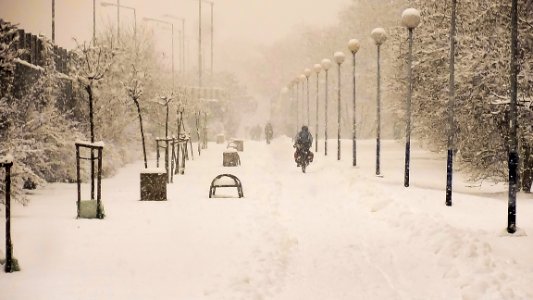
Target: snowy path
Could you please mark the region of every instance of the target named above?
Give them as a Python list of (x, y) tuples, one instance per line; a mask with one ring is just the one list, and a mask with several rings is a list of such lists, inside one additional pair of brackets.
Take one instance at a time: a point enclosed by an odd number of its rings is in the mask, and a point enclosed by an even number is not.
[[(292, 147), (289, 139), (276, 139), (272, 145), (246, 141), (241, 156), (242, 166), (235, 168), (221, 167), (223, 146), (212, 144), (202, 155), (189, 162), (184, 176), (177, 176), (168, 188), (169, 202), (139, 202), (139, 164), (125, 166), (117, 176), (104, 181), (104, 201), (107, 218), (101, 221), (75, 219), (75, 185), (53, 184), (31, 196), (29, 207), (15, 207), (13, 226), (15, 253), (24, 271), (11, 274), (0, 273), (0, 299), (283, 299), (533, 299), (533, 272), (532, 237), (501, 237), (506, 221), (505, 187), (500, 186), (470, 188), (457, 176), (453, 207), (444, 207), (444, 162), (425, 151), (414, 150), (411, 177), (412, 187), (408, 189), (402, 187), (403, 146), (390, 142), (383, 143), (383, 178), (374, 177), (374, 144), (370, 141), (359, 141), (359, 167), (351, 168), (351, 141), (343, 141), (343, 160), (336, 161), (336, 145), (330, 143), (330, 155), (324, 158), (322, 146), (307, 174), (302, 174), (291, 161)], [(208, 198), (209, 183), (220, 173), (232, 173), (243, 181), (245, 198)], [(528, 234), (533, 232), (533, 198), (529, 195), (519, 194), (518, 223)]]

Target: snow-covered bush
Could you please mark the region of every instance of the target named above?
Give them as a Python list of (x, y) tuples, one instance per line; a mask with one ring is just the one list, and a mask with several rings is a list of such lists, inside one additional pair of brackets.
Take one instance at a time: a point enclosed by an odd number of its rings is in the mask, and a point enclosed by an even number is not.
[[(10, 152), (14, 156), (13, 179), (12, 190), (16, 200), (24, 201), (23, 187), (32, 188), (47, 181), (68, 180), (74, 173), (73, 169), (75, 165), (68, 147), (70, 139), (74, 139), (79, 135), (74, 126), (75, 122), (68, 118), (68, 112), (59, 110), (57, 101), (60, 87), (59, 81), (55, 67), (54, 56), (50, 42), (44, 38), (40, 38), (43, 48), (41, 53), (42, 67), (37, 67), (28, 63), (23, 63), (18, 57), (20, 53), (15, 50), (14, 44), (17, 40), (17, 35), (12, 35), (16, 27), (0, 22), (1, 30), (2, 49), (0, 56), (2, 67), (2, 91), (0, 103), (0, 156)], [(20, 90), (15, 96), (13, 92), (16, 78), (25, 78), (32, 81), (29, 89)]]

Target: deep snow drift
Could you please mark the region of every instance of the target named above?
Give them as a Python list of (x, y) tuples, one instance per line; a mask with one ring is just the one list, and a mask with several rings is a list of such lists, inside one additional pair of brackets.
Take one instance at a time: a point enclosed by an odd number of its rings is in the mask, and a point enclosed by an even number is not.
[[(329, 155), (324, 157), (323, 140), (313, 162), (305, 175), (294, 165), (290, 138), (278, 138), (271, 143), (245, 141), (244, 152), (240, 152), (241, 167), (222, 168), (223, 145), (210, 144), (208, 149), (187, 164), (185, 175), (174, 176), (174, 183), (168, 186), (168, 202), (139, 202), (139, 172), (143, 163), (128, 165), (115, 177), (104, 180), (102, 197), (107, 217), (103, 220), (76, 220), (75, 184), (53, 184), (30, 195), (31, 203), (26, 207), (14, 205), (12, 228), (14, 255), (19, 261), (23, 271), (10, 274), (0, 272), (0, 299), (217, 299), (318, 299), (533, 299), (533, 241), (531, 236), (511, 237), (505, 234), (507, 207), (505, 186), (486, 183), (473, 187), (457, 174), (454, 179), (454, 206), (445, 207), (445, 160), (416, 148), (412, 153), (411, 188), (403, 188), (403, 146), (391, 141), (383, 142), (382, 179), (374, 176), (374, 141), (358, 141), (358, 167), (351, 167), (351, 141), (343, 140), (342, 161), (336, 161), (336, 141), (329, 141)], [(208, 198), (211, 180), (221, 173), (231, 173), (241, 178), (245, 198)], [(533, 236), (533, 201), (531, 195), (519, 194), (517, 219), (519, 228)], [(237, 195), (234, 188), (221, 189), (216, 194)], [(0, 241), (4, 244), (4, 226), (0, 224)]]

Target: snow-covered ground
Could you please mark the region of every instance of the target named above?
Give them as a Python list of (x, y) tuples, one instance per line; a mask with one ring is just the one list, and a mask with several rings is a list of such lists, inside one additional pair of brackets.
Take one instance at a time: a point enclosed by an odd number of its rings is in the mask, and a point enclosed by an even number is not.
[[(412, 152), (411, 188), (403, 188), (403, 145), (390, 141), (383, 142), (382, 178), (374, 176), (374, 141), (358, 141), (358, 167), (351, 167), (351, 141), (343, 141), (342, 161), (336, 160), (336, 141), (330, 140), (328, 157), (323, 156), (323, 141), (307, 174), (303, 174), (293, 163), (291, 141), (287, 138), (278, 138), (271, 143), (245, 141), (241, 167), (222, 168), (223, 145), (210, 144), (208, 149), (188, 163), (185, 175), (177, 176), (168, 187), (168, 202), (139, 202), (139, 174), (142, 162), (126, 166), (115, 177), (104, 180), (103, 193), (106, 216), (104, 220), (76, 220), (76, 187), (72, 184), (53, 184), (32, 194), (30, 206), (14, 206), (12, 228), (15, 255), (23, 271), (9, 274), (0, 272), (0, 299), (69, 299), (291, 299), (321, 300), (360, 299), (533, 299), (533, 240), (531, 236), (509, 236), (505, 234), (507, 207), (505, 186), (485, 183), (481, 186), (473, 186), (456, 173), (453, 207), (444, 206), (445, 160), (418, 148)], [(232, 173), (242, 180), (245, 198), (208, 198), (210, 182), (217, 174)], [(533, 235), (533, 199), (531, 195), (519, 194), (517, 221), (523, 232)], [(236, 195), (236, 190), (219, 189), (220, 194)], [(0, 241), (4, 242), (4, 227), (0, 224)]]

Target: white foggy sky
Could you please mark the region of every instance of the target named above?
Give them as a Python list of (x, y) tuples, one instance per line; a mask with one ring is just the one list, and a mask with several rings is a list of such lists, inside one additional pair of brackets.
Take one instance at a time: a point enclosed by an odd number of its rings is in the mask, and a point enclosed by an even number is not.
[[(265, 44), (269, 44), (288, 33), (296, 25), (304, 24), (327, 25), (335, 23), (338, 11), (350, 0), (215, 0), (215, 43), (223, 43), (227, 40), (236, 41), (240, 40)], [(92, 0), (56, 0), (56, 40), (58, 44), (67, 48), (71, 48), (75, 45), (71, 37), (75, 37), (79, 40), (89, 40), (92, 34)], [(12, 22), (18, 23), (26, 30), (35, 33), (40, 33), (51, 37), (51, 0), (0, 0), (0, 17)], [(187, 33), (192, 37), (197, 37), (198, 4), (197, 0), (121, 0), (120, 5), (136, 7), (138, 26), (140, 26), (142, 17), (148, 16), (158, 18), (167, 13), (185, 17), (187, 21)], [(116, 9), (109, 7), (105, 8), (100, 6), (101, 0), (96, 0), (97, 30), (103, 22), (116, 22)], [(132, 25), (132, 10), (121, 10), (121, 26)], [(210, 18), (209, 5), (205, 3), (203, 11), (204, 22), (208, 23)], [(210, 30), (205, 28), (205, 38)], [(116, 0), (107, 0), (116, 4)]]
[[(215, 72), (226, 71), (236, 74), (241, 81), (246, 82), (250, 72), (259, 72), (257, 68), (251, 69), (243, 66), (243, 62), (257, 54), (257, 48), (268, 45), (288, 34), (297, 26), (308, 24), (317, 27), (333, 25), (337, 22), (338, 12), (352, 0), (215, 0), (215, 51), (214, 66)], [(186, 32), (189, 38), (187, 54), (187, 68), (197, 68), (198, 6), (197, 0), (120, 0), (120, 5), (136, 7), (137, 23), (141, 27), (143, 17), (161, 18), (165, 13), (186, 18)], [(90, 40), (92, 36), (93, 19), (92, 0), (56, 0), (56, 44), (69, 49), (76, 47), (73, 36), (80, 42)], [(13, 23), (17, 23), (28, 32), (45, 35), (51, 38), (51, 0), (0, 0), (0, 17)], [(116, 8), (100, 6), (101, 2), (116, 3), (116, 0), (96, 0), (96, 25), (97, 31), (105, 24), (116, 24)], [(210, 33), (207, 27), (203, 29), (203, 64), (207, 71), (209, 65)], [(157, 49), (169, 59), (170, 44), (165, 33), (161, 31), (155, 31), (156, 37), (159, 38)], [(133, 11), (123, 9), (120, 16), (122, 28), (133, 25)], [(210, 6), (204, 3), (202, 17), (205, 25), (210, 24)], [(181, 27), (180, 21), (176, 21), (175, 29)], [(179, 50), (175, 49), (176, 58)]]

